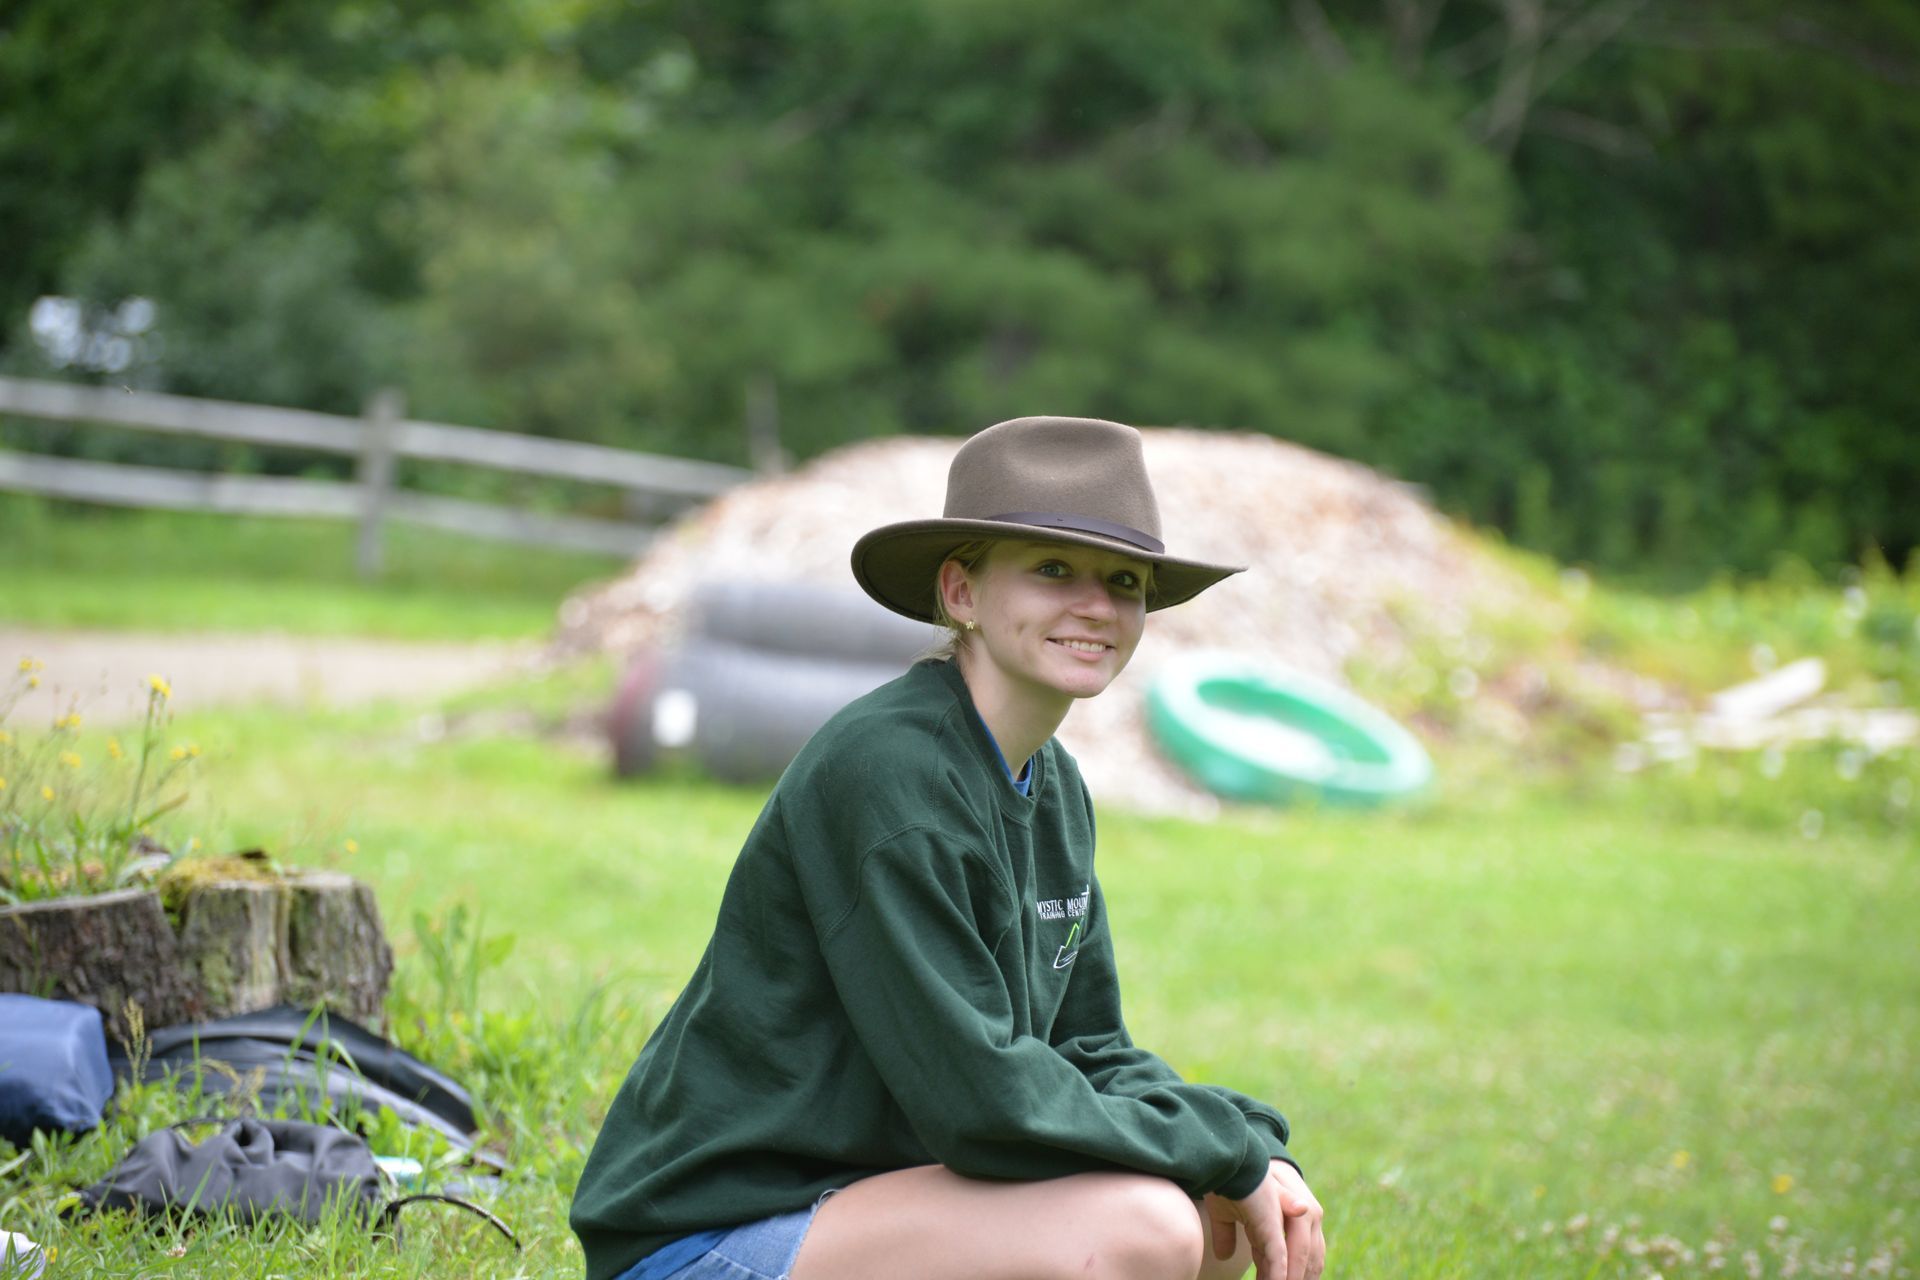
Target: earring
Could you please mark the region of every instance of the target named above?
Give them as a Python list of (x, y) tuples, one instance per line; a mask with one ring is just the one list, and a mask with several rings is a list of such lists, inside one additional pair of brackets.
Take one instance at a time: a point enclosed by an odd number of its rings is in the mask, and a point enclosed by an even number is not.
[(977, 630), (977, 623), (973, 620), (969, 619), (963, 623), (964, 629), (969, 632), (973, 632)]

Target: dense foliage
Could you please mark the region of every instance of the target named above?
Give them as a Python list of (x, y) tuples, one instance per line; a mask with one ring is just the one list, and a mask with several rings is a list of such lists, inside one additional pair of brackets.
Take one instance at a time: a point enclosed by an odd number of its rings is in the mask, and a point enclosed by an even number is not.
[[(1920, 439), (1904, 360), (1920, 273), (1913, 231), (1920, 208), (1920, 12), (1900, 0), (1721, 0), (1685, 6), (1626, 0), (1408, 0), (1332, 8), (1225, 0), (1012, 3), (545, 0), (354, 0), (298, 7), (192, 0), (158, 18), (136, 6), (25, 0), (0, 17), (0, 171), (32, 178), (0, 185), (1, 301), (4, 368), (352, 412), (371, 386), (397, 380), (417, 415), (740, 460), (746, 387), (777, 387), (783, 443), (799, 455), (892, 430), (961, 431), (1036, 408), (1271, 432), (1385, 467), (1431, 488), (1441, 504), (1559, 555), (1614, 566), (1763, 568), (1782, 550), (1827, 567), (1881, 549), (1898, 563), (1920, 543)], [(16, 424), (9, 438), (62, 451), (108, 447)], [(75, 300), (68, 314), (29, 326), (30, 307), (46, 294)], [(184, 460), (181, 443), (137, 439), (110, 448)]]

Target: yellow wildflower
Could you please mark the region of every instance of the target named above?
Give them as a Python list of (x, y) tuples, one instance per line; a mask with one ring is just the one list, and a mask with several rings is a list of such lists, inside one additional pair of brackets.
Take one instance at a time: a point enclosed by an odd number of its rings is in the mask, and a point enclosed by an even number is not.
[(170, 753), (170, 758), (175, 761), (183, 760), (186, 756), (186, 748), (179, 746), (175, 746)]
[(82, 758), (79, 754), (69, 751), (59, 753), (59, 760), (62, 765), (71, 768), (79, 768), (83, 762)]
[(0, 729), (0, 745), (11, 743), (12, 739), (11, 734), (3, 729)]
[(356, 840), (350, 838), (344, 841), (345, 852), (349, 854), (356, 854), (359, 850), (359, 846)]
[(41, 682), (39, 676), (35, 675), (28, 678), (28, 687), (31, 689), (39, 688)]
[(82, 717), (76, 712), (55, 720), (54, 725), (55, 729), (78, 728), (82, 722)]
[(43, 668), (43, 664), (28, 655), (19, 660), (18, 671), (25, 673), (30, 673)]
[(7, 780), (2, 776), (0, 776), (0, 791), (4, 791), (7, 786)]
[(1774, 1176), (1771, 1185), (1773, 1193), (1783, 1195), (1790, 1191), (1794, 1185), (1794, 1178), (1788, 1173), (1779, 1173)]
[(110, 756), (115, 760), (120, 760), (123, 756), (123, 750), (117, 739), (109, 739), (107, 746), (107, 750)]
[(201, 750), (197, 744), (188, 744), (187, 749), (187, 754), (191, 757), (197, 757), (201, 754)]
[(169, 682), (158, 673), (149, 675), (149, 685), (151, 690), (163, 699), (170, 699), (172, 690)]
[(1683, 1149), (1674, 1152), (1671, 1158), (1672, 1167), (1676, 1169), (1685, 1169), (1691, 1161), (1690, 1153)]
[(41, 792), (43, 799), (50, 802), (56, 797), (52, 787), (43, 785)]

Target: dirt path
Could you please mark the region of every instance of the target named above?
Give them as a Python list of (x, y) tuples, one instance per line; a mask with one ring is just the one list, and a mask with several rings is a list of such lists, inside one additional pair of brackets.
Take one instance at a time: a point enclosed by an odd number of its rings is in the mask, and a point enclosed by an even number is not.
[(136, 719), (144, 712), (149, 674), (160, 674), (171, 684), (175, 711), (259, 701), (296, 705), (348, 706), (390, 697), (419, 697), (457, 692), (525, 667), (539, 647), (534, 643), (427, 643), (265, 634), (155, 634), (27, 629), (0, 624), (0, 689), (9, 684), (21, 658), (31, 657), (44, 664), (41, 687), (28, 693), (9, 718), (18, 725), (42, 724), (76, 706), (89, 723), (110, 724)]

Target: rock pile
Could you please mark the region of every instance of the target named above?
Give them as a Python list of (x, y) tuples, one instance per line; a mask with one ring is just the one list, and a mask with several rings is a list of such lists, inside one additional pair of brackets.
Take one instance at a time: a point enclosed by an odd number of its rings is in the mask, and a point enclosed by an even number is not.
[[(1151, 428), (1143, 434), (1167, 543), (1179, 555), (1250, 566), (1185, 606), (1153, 615), (1133, 664), (1106, 695), (1076, 707), (1059, 733), (1100, 801), (1143, 810), (1202, 814), (1214, 804), (1154, 751), (1145, 726), (1142, 693), (1160, 664), (1185, 649), (1227, 649), (1259, 654), (1338, 682), (1356, 656), (1390, 664), (1408, 647), (1396, 607), (1414, 609), (1423, 628), (1457, 636), (1477, 609), (1521, 606), (1529, 588), (1472, 546), (1414, 490), (1364, 467), (1262, 436)], [(824, 456), (796, 472), (743, 485), (682, 518), (622, 577), (575, 596), (563, 605), (557, 643), (562, 652), (630, 652), (673, 639), (691, 591), (703, 580), (801, 581), (854, 590), (848, 561), (853, 541), (872, 526), (938, 513), (956, 440), (895, 438), (855, 445)]]

